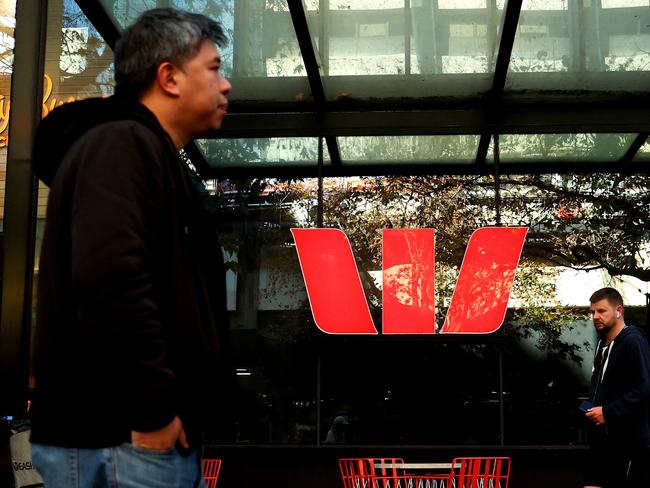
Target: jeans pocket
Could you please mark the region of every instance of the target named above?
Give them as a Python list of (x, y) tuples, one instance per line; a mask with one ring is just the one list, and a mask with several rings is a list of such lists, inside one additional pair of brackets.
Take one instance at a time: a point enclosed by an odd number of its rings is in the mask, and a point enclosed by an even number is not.
[(123, 447), (142, 454), (161, 457), (170, 457), (174, 455), (177, 451), (175, 447), (165, 450), (159, 450), (147, 448), (140, 446), (133, 445), (132, 443), (125, 443), (121, 446)]
[(158, 488), (191, 488), (197, 484), (197, 480), (201, 479), (200, 467), (195, 452), (190, 456), (182, 456), (176, 448), (163, 451), (149, 449), (125, 443), (115, 448), (115, 455), (116, 463), (115, 468), (118, 486), (126, 488), (150, 488), (154, 486)]

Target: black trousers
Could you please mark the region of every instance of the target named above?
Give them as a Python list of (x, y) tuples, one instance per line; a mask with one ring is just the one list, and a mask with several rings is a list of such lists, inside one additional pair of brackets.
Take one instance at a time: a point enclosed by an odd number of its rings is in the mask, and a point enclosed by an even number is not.
[(592, 447), (589, 451), (584, 471), (584, 485), (606, 488), (650, 488), (645, 472), (648, 468), (647, 466), (650, 455), (650, 450), (640, 450), (628, 451), (604, 447)]

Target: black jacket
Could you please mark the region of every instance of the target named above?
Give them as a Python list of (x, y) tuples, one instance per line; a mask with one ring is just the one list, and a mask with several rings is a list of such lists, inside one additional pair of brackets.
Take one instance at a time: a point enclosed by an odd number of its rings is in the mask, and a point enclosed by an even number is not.
[(602, 406), (606, 424), (598, 427), (589, 422), (589, 440), (591, 445), (630, 450), (650, 448), (650, 430), (648, 424), (648, 403), (650, 399), (650, 350), (647, 339), (642, 330), (634, 326), (627, 326), (618, 335), (612, 344), (608, 359), (600, 363), (594, 370), (591, 381), (590, 396), (594, 404)]
[(126, 103), (114, 97), (71, 103), (54, 110), (41, 124), (35, 141), (34, 170), (51, 187), (39, 268), (35, 345), (35, 391), (32, 409), (32, 441), (40, 443), (89, 448), (116, 445), (129, 440), (131, 430), (150, 431), (162, 427), (179, 414), (192, 443), (197, 443), (199, 430), (226, 421), (235, 378), (228, 361), (228, 328), (225, 303), (225, 277), (222, 253), (197, 192), (170, 139), (151, 112), (140, 104)]

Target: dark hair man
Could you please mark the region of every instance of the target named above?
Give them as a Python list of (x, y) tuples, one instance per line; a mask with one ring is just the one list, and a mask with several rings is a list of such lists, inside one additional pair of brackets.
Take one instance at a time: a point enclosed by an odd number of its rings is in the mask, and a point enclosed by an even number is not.
[(204, 485), (196, 450), (209, 420), (222, 420), (233, 377), (226, 365), (227, 335), (224, 270), (221, 250), (186, 167), (177, 152), (196, 137), (208, 135), (220, 128), (227, 111), (227, 98), (231, 85), (221, 74), (219, 45), (225, 41), (221, 25), (203, 16), (170, 9), (149, 10), (121, 35), (115, 50), (116, 96), (106, 99), (92, 99), (61, 106), (42, 122), (35, 141), (34, 170), (51, 188), (39, 272), (32, 438), (32, 457), (48, 488), (119, 486), (195, 487)]
[(595, 292), (590, 298), (592, 319), (599, 336), (590, 387), (590, 400), (594, 405), (586, 410), (590, 448), (584, 481), (586, 487), (621, 488), (642, 486), (643, 468), (650, 444), (650, 432), (648, 424), (648, 401), (650, 397), (650, 349), (644, 333), (638, 327), (625, 325), (623, 301), (619, 292), (612, 288), (604, 288)]

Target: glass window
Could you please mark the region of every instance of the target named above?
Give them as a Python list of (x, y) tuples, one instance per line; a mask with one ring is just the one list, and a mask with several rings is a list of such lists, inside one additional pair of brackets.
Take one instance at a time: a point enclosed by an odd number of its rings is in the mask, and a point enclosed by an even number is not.
[[(228, 45), (221, 47), (223, 74), (233, 81), (233, 90), (229, 96), (231, 102), (239, 100), (269, 100), (292, 101), (305, 99), (310, 92), (302, 57), (286, 0), (227, 0), (223, 1), (189, 0), (168, 0), (165, 4), (184, 10), (206, 15), (221, 23), (228, 39)], [(155, 0), (99, 0), (122, 27), (130, 25), (144, 11), (159, 6)]]
[[(316, 166), (318, 159), (318, 138), (262, 138), (260, 139), (215, 139), (199, 140), (198, 145), (209, 165), (213, 168), (278, 166), (283, 167), (301, 165)], [(323, 153), (324, 160), (329, 160), (329, 155), (326, 144), (324, 144)]]
[[(15, 16), (16, 1), (8, 1), (4, 2), (0, 2), (0, 23), (2, 23), (2, 28), (0, 32), (0, 48), (2, 55), (0, 58), (0, 237), (3, 231), (5, 196), (6, 169), (7, 163), (8, 128), (10, 109), (10, 98), (11, 80), (13, 69), (13, 59)], [(0, 247), (3, 243), (0, 239)], [(0, 268), (0, 278), (2, 277)]]
[(316, 444), (317, 328), (313, 325), (297, 256), (289, 228), (313, 226), (316, 220), (316, 180), (287, 181), (254, 179), (246, 181), (209, 181), (204, 196), (208, 209), (213, 213), (226, 256), (228, 300), (235, 360), (242, 397), (237, 426), (238, 443), (289, 443)]
[(409, 136), (337, 137), (342, 160), (346, 163), (355, 163), (372, 164), (386, 162), (434, 163), (439, 162), (453, 162), (472, 163), (475, 158), (480, 136), (472, 135), (452, 136)]
[[(42, 114), (45, 116), (56, 107), (74, 100), (112, 95), (114, 84), (113, 53), (87, 18), (73, 1), (49, 3), (47, 34)], [(39, 180), (38, 206), (37, 213), (39, 219), (45, 219), (48, 191), (47, 187)], [(41, 235), (37, 233), (37, 242), (40, 243)], [(39, 252), (35, 254), (37, 268)]]
[(514, 162), (591, 161), (595, 162), (616, 161), (623, 156), (636, 137), (636, 134), (585, 134), (504, 134), (499, 136), (500, 161), (505, 162)]
[(584, 442), (584, 420), (575, 407), (587, 394), (596, 337), (587, 309), (590, 293), (604, 286), (612, 286), (620, 290), (626, 304), (626, 321), (641, 325), (646, 323), (644, 307), (648, 284), (637, 271), (648, 266), (647, 251), (650, 239), (644, 223), (648, 221), (648, 176), (611, 174), (503, 176), (501, 180), (501, 212), (503, 225), (525, 225), (529, 230), (513, 292), (510, 327), (506, 330), (514, 337), (504, 361), (506, 401), (506, 439), (509, 444), (572, 444)]
[(634, 160), (637, 161), (644, 161), (650, 159), (650, 142), (646, 141), (639, 150), (635, 156)]
[[(553, 2), (543, 2), (536, 0), (524, 0), (509, 68), (507, 87), (513, 89), (537, 88), (542, 89), (567, 89), (571, 87), (578, 89), (603, 89), (632, 90), (637, 89), (637, 81), (625, 76), (611, 77), (588, 75), (592, 73), (647, 71), (649, 64), (648, 50), (650, 39), (646, 19), (650, 13), (650, 5), (647, 1), (629, 0), (612, 0), (600, 2), (571, 2), (564, 0)], [(556, 76), (534, 76), (539, 72), (564, 74)]]
[[(490, 88), (490, 76), (482, 76), (493, 72), (497, 43), (497, 31), (501, 13), (487, 6), (486, 2), (472, 0), (433, 2), (429, 0), (412, 1), (407, 8), (403, 2), (358, 0), (353, 2), (329, 2), (329, 9), (318, 9), (315, 3), (309, 5), (307, 13), (311, 36), (317, 49), (326, 92), (329, 99), (353, 98), (360, 99), (385, 96), (404, 97), (431, 96), (432, 90), (437, 94), (473, 95)], [(438, 75), (447, 74), (432, 87), (430, 78), (409, 75)], [(389, 84), (378, 76), (393, 76)]]
[[(48, 17), (46, 41), (45, 71), (42, 115), (45, 116), (56, 107), (66, 103), (81, 99), (112, 95), (114, 86), (113, 53), (74, 1), (48, 2)], [(40, 253), (45, 223), (49, 189), (39, 180), (37, 207), (34, 276), (33, 287), (37, 288)], [(32, 308), (36, 309), (36, 294), (34, 293)]]
[[(498, 347), (473, 344), (444, 344), (415, 339), (407, 341), (378, 341), (376, 337), (354, 340), (338, 338), (329, 341), (323, 354), (322, 369), (322, 410), (321, 423), (322, 441), (345, 444), (385, 444), (458, 445), (499, 444)], [(338, 431), (333, 420), (342, 415), (347, 421), (340, 436), (327, 436), (329, 430)]]

